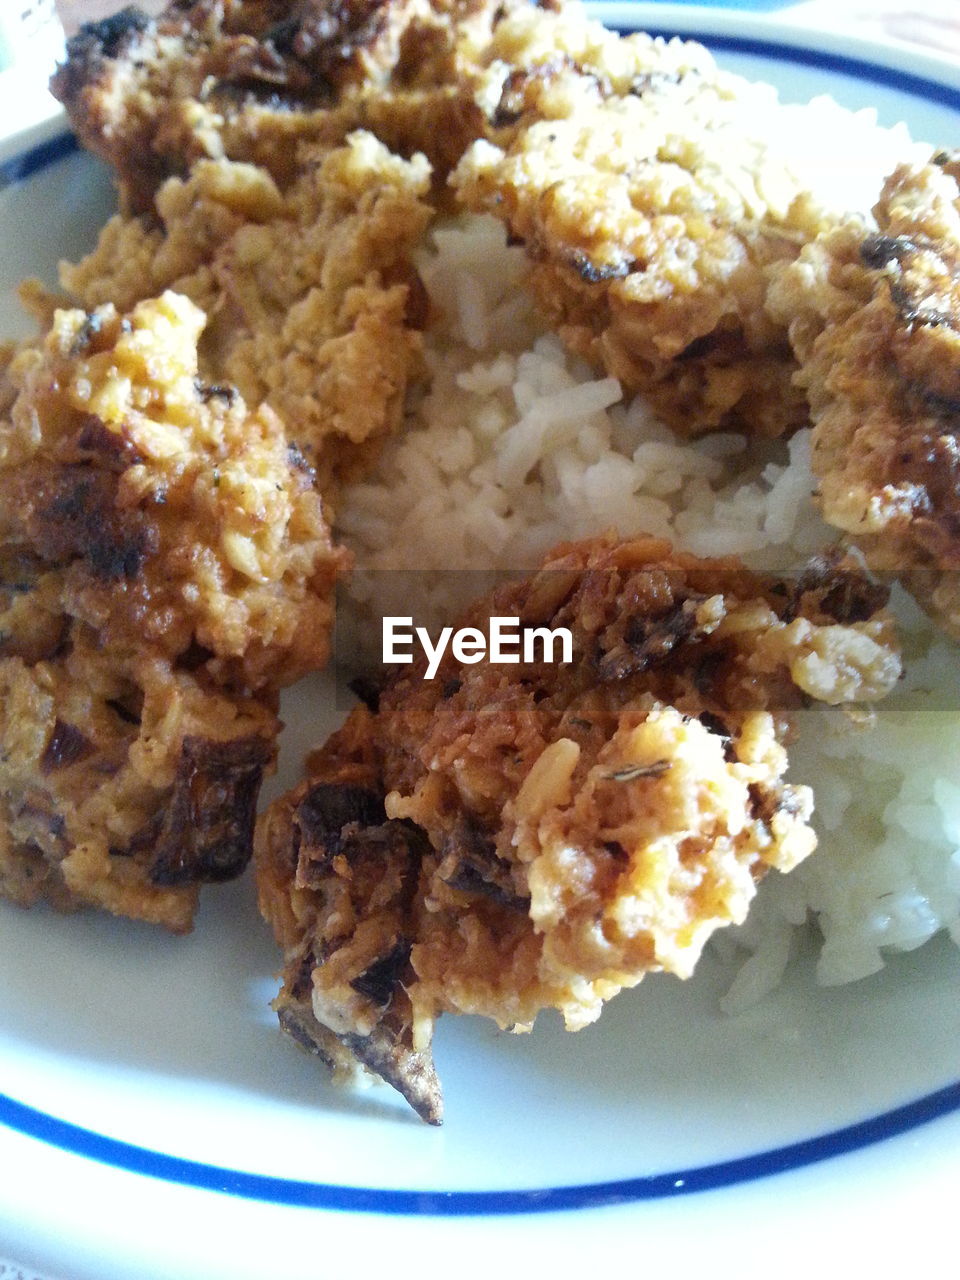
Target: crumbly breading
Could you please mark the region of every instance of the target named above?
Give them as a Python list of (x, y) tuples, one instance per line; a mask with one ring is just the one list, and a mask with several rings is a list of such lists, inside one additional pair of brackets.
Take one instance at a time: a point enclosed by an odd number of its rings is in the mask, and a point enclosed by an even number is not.
[(884, 696), (901, 671), (881, 590), (842, 564), (817, 563), (792, 583), (752, 574), (733, 561), (699, 561), (650, 538), (622, 544), (603, 540), (558, 548), (536, 575), (479, 601), (460, 622), (487, 632), (490, 617), (519, 617), (523, 629), (569, 627), (573, 636), (573, 663), (461, 664), (448, 652), (432, 681), (418, 664), (390, 677), (375, 712), (361, 707), (309, 762), (309, 780), (273, 805), (259, 825), (256, 857), (261, 907), (284, 951), (284, 982), (276, 1005), (283, 1025), (343, 1073), (349, 1057), (397, 1087), (426, 1120), (440, 1121), (440, 1094), (429, 1057), (433, 1025), (440, 1012), (479, 1013), (515, 1030), (529, 1029), (541, 1008), (557, 1007), (571, 1030), (596, 1019), (604, 1001), (656, 969), (688, 977), (713, 930), (744, 918), (759, 879), (770, 866), (787, 872), (814, 849), (809, 788), (784, 783), (789, 711), (810, 696), (834, 704)]
[(79, 264), (60, 266), (63, 285), (87, 309), (110, 301), (123, 310), (168, 288), (187, 295), (208, 314), (208, 322), (200, 346), (200, 372), (208, 382), (232, 382), (251, 405), (264, 401), (282, 418), (290, 442), (308, 459), (325, 494), (376, 450), (382, 437), (400, 424), (408, 381), (419, 367), (424, 300), (411, 257), (431, 215), (423, 199), (430, 180), (425, 160), (401, 161), (367, 133), (356, 133), (343, 146), (305, 158), (299, 179), (283, 194), (265, 169), (225, 160), (198, 162), (187, 179), (171, 178), (156, 195), (156, 218), (113, 217), (102, 232), (97, 248)]
[[(185, 933), (190, 928), (201, 883), (229, 879), (242, 871), (250, 857), (257, 797), (263, 772), (272, 763), (279, 725), (268, 701), (221, 692), (199, 674), (175, 670), (167, 659), (155, 654), (117, 653), (80, 622), (66, 622), (58, 647), (43, 659), (15, 657), (17, 638), (5, 635), (0, 668), (0, 894), (26, 907), (44, 897), (61, 911), (89, 905)], [(38, 589), (47, 591), (55, 574), (47, 574)]]
[(5, 556), (33, 560), (32, 579), (54, 569), (60, 572), (59, 609), (85, 624), (118, 653), (150, 646), (173, 663), (186, 659), (221, 685), (243, 689), (275, 689), (324, 664), (328, 655), (335, 576), (345, 557), (334, 548), (309, 468), (289, 449), (281, 424), (266, 406), (250, 411), (232, 386), (206, 384), (197, 377), (197, 342), (206, 317), (186, 298), (169, 292), (122, 315), (110, 303), (91, 312), (59, 311), (44, 343), (18, 353), (7, 374), (18, 393), (8, 423), (0, 427), (0, 548)]
[(757, 119), (779, 109), (773, 90), (718, 70), (707, 50), (694, 43), (613, 34), (571, 5), (555, 13), (522, 8), (499, 23), (485, 55), (486, 81), (479, 92), (491, 119), (490, 138), (475, 142), (452, 177), (460, 198), (470, 208), (494, 213), (524, 245), (533, 261), (532, 288), (568, 346), (618, 378), (628, 390), (646, 392), (657, 412), (682, 434), (736, 425), (773, 437), (805, 422), (805, 404), (790, 380), (795, 366), (785, 331), (763, 308), (769, 265), (794, 258), (800, 246), (822, 230), (824, 215), (764, 139)]
[(791, 333), (802, 367), (796, 379), (809, 398), (814, 424), (813, 463), (824, 517), (855, 540), (875, 568), (896, 571), (948, 632), (960, 639), (960, 452), (955, 426), (960, 408), (960, 195), (957, 156), (943, 153), (927, 166), (901, 166), (887, 180), (876, 208), (877, 232), (854, 219), (809, 246), (795, 264), (779, 273), (769, 299), (770, 309), (791, 321)]
[(197, 377), (197, 342), (205, 317), (188, 299), (170, 292), (121, 316), (111, 304), (88, 312), (58, 311), (46, 339), (18, 350), (5, 371), (5, 398), (12, 401), (0, 440), (0, 893), (26, 904), (44, 895), (60, 906), (92, 904), (181, 931), (189, 927), (199, 882), (237, 875), (250, 857), (259, 780), (275, 754), (275, 689), (324, 663), (328, 654), (335, 572), (340, 565), (308, 467), (288, 447), (280, 422), (268, 408), (248, 410), (234, 387), (204, 383)]
[[(773, 90), (718, 70), (707, 50), (694, 43), (618, 35), (589, 20), (580, 6), (473, 0), (300, 0), (277, 4), (172, 5), (158, 24), (136, 20), (96, 26), (77, 38), (54, 84), (84, 142), (119, 171), (128, 208), (158, 212), (170, 224), (170, 174), (184, 180), (203, 159), (252, 162), (286, 193), (310, 147), (330, 148), (360, 126), (401, 156), (423, 151), (433, 167), (435, 206), (452, 167), (458, 200), (501, 217), (534, 258), (531, 287), (569, 346), (618, 377), (628, 390), (648, 393), (657, 412), (684, 435), (734, 426), (774, 437), (806, 422), (806, 401), (791, 379), (796, 366), (784, 328), (763, 306), (769, 265), (787, 259), (823, 229), (826, 217), (780, 160), (755, 119), (778, 109)], [(121, 246), (133, 265), (118, 270), (127, 281), (145, 274), (152, 255), (112, 232), (102, 248), (112, 278)], [(297, 367), (301, 388), (309, 370)]]
[(134, 9), (85, 27), (69, 41), (66, 61), (53, 78), (52, 92), (66, 106), (82, 144), (108, 161), (118, 174), (123, 207), (136, 213), (150, 210), (156, 190), (169, 176), (185, 176), (197, 160), (229, 158), (263, 166), (283, 188), (296, 177), (303, 143), (337, 144), (354, 128), (369, 128), (401, 154), (426, 153), (441, 180), (482, 126), (483, 116), (472, 95), (470, 74), (495, 22), (519, 0), (258, 0), (178, 0), (154, 21)]

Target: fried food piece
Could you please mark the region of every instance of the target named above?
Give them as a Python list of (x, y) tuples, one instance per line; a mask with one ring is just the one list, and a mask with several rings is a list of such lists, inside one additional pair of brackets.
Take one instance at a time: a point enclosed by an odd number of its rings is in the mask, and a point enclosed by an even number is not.
[(172, 663), (188, 661), (222, 687), (276, 689), (323, 665), (328, 655), (335, 576), (345, 557), (332, 547), (320, 497), (301, 458), (289, 450), (281, 424), (266, 406), (250, 411), (233, 387), (205, 384), (198, 376), (197, 345), (205, 315), (187, 299), (169, 292), (122, 315), (110, 304), (90, 312), (60, 311), (42, 347), (29, 347), (15, 358), (7, 375), (18, 391), (9, 422), (0, 428), (0, 549), (6, 559), (31, 559), (36, 577), (55, 569), (61, 572), (60, 607), (67, 616), (85, 623), (117, 651), (151, 646)]
[[(776, 437), (806, 422), (806, 403), (791, 379), (796, 365), (784, 328), (763, 307), (769, 265), (794, 258), (800, 246), (823, 230), (826, 217), (780, 160), (758, 122), (779, 109), (773, 90), (719, 71), (705, 49), (693, 43), (611, 34), (578, 7), (484, 0), (301, 0), (285, 3), (174, 4), (156, 24), (131, 16), (95, 25), (74, 40), (54, 86), (83, 142), (118, 169), (127, 210), (155, 212), (169, 229), (172, 206), (197, 202), (198, 163), (253, 162), (285, 196), (310, 148), (327, 150), (361, 127), (401, 156), (424, 152), (433, 168), (433, 204), (443, 204), (444, 179), (454, 166), (457, 198), (471, 209), (494, 212), (526, 246), (535, 264), (530, 285), (569, 347), (620, 379), (627, 390), (648, 392), (658, 413), (684, 434), (734, 426)], [(153, 255), (131, 246), (116, 228), (106, 235), (94, 274), (143, 277)], [(211, 311), (211, 301), (169, 275), (145, 292), (176, 286)], [(307, 343), (299, 342), (297, 386), (305, 397)], [(75, 275), (66, 281), (87, 307), (93, 302)], [(287, 375), (277, 375), (272, 404), (286, 418), (279, 396)], [(248, 394), (241, 369), (226, 372)], [(293, 243), (285, 226), (280, 244), (288, 253)]]
[(470, 209), (494, 213), (525, 246), (534, 264), (530, 285), (568, 347), (619, 379), (628, 390), (647, 393), (658, 413), (684, 436), (715, 428), (744, 427), (768, 437), (788, 432), (805, 422), (806, 407), (791, 379), (795, 366), (784, 327), (763, 311), (769, 265), (794, 258), (800, 246), (822, 230), (824, 216), (760, 131), (780, 108), (773, 90), (718, 70), (708, 52), (697, 44), (612, 33), (571, 5), (554, 13), (522, 8), (499, 23), (484, 57), (489, 70), (480, 96), (489, 106), (492, 139), (475, 142), (452, 177), (460, 198)]
[(793, 583), (755, 575), (732, 561), (700, 561), (651, 538), (625, 543), (605, 539), (556, 549), (537, 574), (479, 601), (462, 621), (487, 633), (491, 617), (518, 617), (523, 629), (568, 627), (573, 636), (573, 662), (459, 663), (448, 651), (434, 680), (426, 680), (423, 662), (392, 676), (373, 711), (361, 707), (309, 762), (309, 780), (270, 807), (257, 832), (259, 902), (284, 952), (283, 986), (276, 1004), (282, 1025), (344, 1075), (353, 1061), (389, 1081), (431, 1123), (441, 1120), (440, 1093), (429, 1054), (434, 1021), (441, 1012), (481, 1014), (514, 1031), (529, 1029), (541, 1008), (556, 1007), (571, 1030), (595, 1020), (604, 1001), (658, 969), (688, 977), (713, 930), (744, 918), (758, 881), (770, 866), (787, 872), (814, 849), (810, 788), (784, 783), (789, 712), (808, 697), (834, 704), (884, 696), (900, 671), (888, 618), (880, 612), (886, 593), (844, 566), (819, 562)]
[(226, 158), (265, 167), (282, 189), (295, 178), (302, 144), (335, 145), (353, 129), (368, 128), (403, 155), (427, 154), (441, 181), (471, 139), (479, 135), (484, 118), (470, 91), (469, 72), (494, 25), (513, 4), (497, 0), (211, 0), (178, 0), (155, 20), (132, 8), (102, 22), (87, 25), (68, 42), (67, 58), (52, 80), (52, 92), (66, 107), (83, 145), (106, 160), (117, 172), (124, 209), (136, 213), (150, 211), (156, 190), (171, 176), (185, 177), (197, 160)]
[(332, 548), (320, 498), (301, 459), (291, 455), (279, 421), (267, 407), (249, 411), (233, 387), (207, 385), (197, 377), (197, 341), (205, 316), (186, 298), (167, 293), (122, 316), (109, 304), (90, 313), (61, 310), (44, 342), (19, 350), (4, 374), (9, 416), (0, 431), (0, 893), (26, 905), (44, 895), (61, 907), (92, 904), (181, 931), (189, 927), (200, 882), (237, 875), (250, 857), (259, 780), (276, 752), (276, 689), (327, 660), (334, 577), (343, 557)]
[[(30, 662), (15, 656), (16, 638), (5, 634), (0, 669), (0, 894), (26, 907), (44, 897), (61, 911), (92, 905), (181, 933), (190, 929), (201, 883), (227, 880), (243, 871), (251, 854), (257, 797), (263, 772), (272, 763), (279, 725), (267, 699), (223, 693), (199, 674), (176, 670), (166, 658), (102, 647), (90, 629), (77, 622), (65, 624), (61, 643), (49, 657)], [(37, 590), (50, 590), (50, 574)]]
[(824, 518), (851, 536), (874, 567), (900, 573), (905, 584), (949, 633), (960, 640), (960, 450), (956, 429), (960, 405), (960, 165), (956, 154), (940, 153), (929, 166), (900, 166), (888, 179), (875, 210), (878, 232), (853, 220), (809, 246), (795, 265), (781, 272), (769, 299), (772, 310), (792, 319), (791, 333), (802, 367), (796, 381), (808, 394), (814, 421), (813, 460)]
[(431, 216), (423, 198), (430, 180), (423, 157), (407, 162), (391, 154), (368, 133), (358, 133), (343, 146), (305, 158), (300, 178), (283, 194), (265, 169), (229, 161), (198, 161), (187, 179), (171, 178), (157, 194), (155, 218), (113, 217), (103, 230), (97, 248), (78, 265), (61, 264), (61, 280), (71, 296), (88, 309), (110, 302), (124, 310), (169, 288), (187, 296), (206, 312), (208, 321), (200, 346), (200, 371), (206, 382), (234, 384), (250, 405), (265, 402), (282, 418), (288, 437), (313, 466), (323, 493), (360, 463), (400, 421), (408, 381), (419, 365), (425, 294), (410, 257)]

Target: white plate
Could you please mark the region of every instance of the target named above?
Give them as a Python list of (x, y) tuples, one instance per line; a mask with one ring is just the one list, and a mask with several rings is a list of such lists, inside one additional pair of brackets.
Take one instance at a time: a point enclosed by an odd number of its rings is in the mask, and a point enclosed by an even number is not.
[[(846, 989), (817, 989), (807, 956), (781, 992), (753, 1013), (730, 1019), (717, 1012), (716, 998), (729, 976), (711, 959), (690, 984), (657, 978), (612, 1003), (599, 1024), (571, 1037), (548, 1018), (532, 1037), (503, 1036), (477, 1020), (443, 1020), (436, 1048), (449, 1116), (440, 1132), (421, 1125), (386, 1087), (351, 1096), (330, 1088), (311, 1060), (281, 1038), (268, 1006), (277, 958), (246, 881), (205, 894), (195, 933), (185, 940), (95, 914), (64, 917), (0, 905), (0, 1156), (0, 1252), (61, 1277), (305, 1277), (396, 1268), (428, 1276), (499, 1266), (510, 1274), (548, 1263), (560, 1275), (632, 1254), (642, 1264), (741, 1273), (765, 1258), (790, 1275), (795, 1260), (856, 1231), (860, 1270), (875, 1259), (882, 1275), (923, 1240), (948, 1239), (960, 1133), (960, 953), (942, 941), (892, 959), (883, 973)], [(777, 83), (791, 101), (827, 91), (849, 106), (876, 105), (885, 125), (905, 119), (916, 136), (949, 143), (957, 136), (960, 71), (931, 59), (792, 30), (778, 22), (707, 10), (630, 4), (605, 7), (612, 19), (700, 35), (730, 68)], [(11, 288), (27, 272), (53, 278), (56, 260), (89, 248), (110, 205), (109, 181), (94, 161), (73, 152), (0, 192), (0, 322), (8, 333), (17, 323)], [(305, 745), (339, 714), (323, 679), (289, 696), (281, 786), (293, 780)], [(876, 1214), (888, 1215), (881, 1247), (867, 1229)]]

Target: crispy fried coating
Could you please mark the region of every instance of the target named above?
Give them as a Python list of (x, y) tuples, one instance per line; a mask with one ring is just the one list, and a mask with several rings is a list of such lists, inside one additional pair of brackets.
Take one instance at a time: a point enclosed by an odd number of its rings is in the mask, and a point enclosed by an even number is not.
[(535, 265), (530, 282), (539, 300), (569, 347), (620, 379), (628, 390), (647, 392), (658, 413), (684, 435), (733, 425), (774, 437), (805, 422), (804, 400), (790, 381), (795, 366), (784, 327), (763, 310), (769, 264), (789, 259), (822, 228), (823, 216), (763, 137), (759, 122), (779, 108), (772, 90), (718, 70), (708, 52), (698, 44), (611, 33), (572, 6), (554, 13), (521, 8), (498, 25), (484, 57), (488, 68), (482, 94), (492, 121), (490, 138), (473, 144), (452, 179), (467, 207), (496, 214), (525, 246)]
[(249, 0), (178, 0), (155, 21), (132, 8), (105, 21), (87, 25), (68, 42), (67, 59), (52, 80), (52, 92), (66, 106), (82, 144), (108, 161), (118, 175), (123, 207), (132, 213), (149, 211), (158, 188), (171, 176), (185, 177), (197, 160), (228, 158), (265, 167), (282, 189), (295, 178), (302, 144), (336, 145), (354, 128), (371, 129), (393, 149), (409, 157), (418, 151), (427, 155), (441, 180), (482, 127), (483, 115), (472, 97), (470, 74), (495, 22), (518, 0)]
[[(76, 38), (53, 84), (83, 142), (117, 169), (127, 210), (155, 212), (169, 228), (172, 204), (192, 198), (198, 162), (251, 162), (286, 194), (309, 148), (328, 149), (362, 127), (399, 155), (426, 154), (433, 171), (432, 203), (442, 206), (444, 183), (452, 168), (458, 201), (501, 217), (535, 262), (530, 285), (569, 346), (652, 400), (655, 410), (684, 435), (733, 426), (776, 437), (806, 422), (805, 398), (792, 381), (795, 363), (785, 329), (763, 305), (770, 264), (790, 259), (824, 228), (826, 217), (786, 168), (755, 121), (778, 109), (773, 90), (719, 71), (705, 49), (694, 43), (608, 33), (576, 4), (538, 5), (519, 0), (301, 0), (273, 3), (175, 3), (156, 24), (131, 15), (89, 28)], [(115, 277), (120, 239), (116, 230), (106, 236), (101, 257)], [(163, 286), (192, 290), (168, 276)]]
[(283, 1026), (343, 1074), (352, 1059), (397, 1087), (426, 1120), (440, 1122), (440, 1094), (429, 1056), (433, 1025), (440, 1012), (482, 1014), (515, 1031), (529, 1029), (541, 1008), (556, 1007), (571, 1030), (595, 1020), (604, 1001), (658, 969), (688, 977), (713, 930), (744, 918), (760, 877), (772, 866), (787, 872), (814, 849), (810, 790), (784, 781), (789, 711), (808, 697), (835, 703), (883, 697), (900, 675), (889, 619), (880, 612), (886, 593), (845, 567), (819, 562), (793, 583), (752, 574), (733, 561), (699, 561), (651, 538), (625, 543), (605, 539), (557, 548), (537, 574), (479, 601), (461, 622), (486, 632), (491, 617), (519, 617), (522, 629), (569, 627), (574, 661), (465, 664), (448, 652), (434, 680), (426, 680), (423, 662), (391, 677), (375, 711), (360, 707), (309, 763), (310, 779), (270, 807), (257, 832), (257, 873), (261, 907), (284, 951), (284, 982), (276, 1005)]
[(217, 683), (242, 689), (275, 689), (324, 664), (328, 655), (334, 579), (344, 557), (334, 549), (309, 469), (289, 449), (281, 425), (267, 407), (249, 411), (234, 387), (201, 382), (197, 367), (197, 341), (204, 324), (204, 313), (179, 294), (140, 303), (125, 317), (110, 304), (90, 312), (60, 311), (42, 347), (29, 347), (15, 358), (8, 375), (18, 392), (9, 423), (0, 431), (0, 545), (9, 556), (33, 557), (37, 574), (56, 569), (63, 574), (59, 592), (62, 612), (91, 626), (105, 644), (121, 650), (150, 646), (172, 662), (189, 661)]
[(103, 230), (96, 250), (77, 265), (61, 265), (64, 288), (87, 309), (110, 301), (124, 310), (169, 288), (190, 297), (209, 317), (200, 346), (200, 371), (206, 381), (233, 383), (250, 405), (264, 401), (281, 417), (290, 440), (307, 459), (324, 493), (359, 464), (400, 421), (408, 382), (419, 367), (424, 292), (410, 257), (431, 215), (423, 200), (430, 178), (424, 160), (402, 161), (366, 133), (358, 133), (343, 146), (305, 159), (300, 177), (283, 195), (266, 169), (225, 160), (197, 162), (188, 179), (171, 178), (157, 194), (157, 218), (114, 217)]
[(201, 883), (228, 879), (242, 872), (251, 854), (256, 802), (263, 772), (273, 759), (279, 725), (268, 701), (222, 692), (199, 674), (178, 670), (157, 654), (117, 653), (81, 623), (67, 623), (62, 642), (50, 656), (33, 662), (14, 656), (17, 638), (5, 636), (0, 678), (0, 894), (26, 907), (44, 897), (62, 911), (88, 905), (185, 933), (190, 927)]
[(813, 460), (824, 518), (853, 537), (875, 568), (895, 571), (948, 632), (960, 640), (960, 450), (957, 433), (960, 401), (960, 166), (955, 155), (942, 153), (928, 166), (900, 166), (887, 181), (875, 210), (877, 232), (853, 220), (809, 246), (797, 263), (779, 274), (768, 305), (792, 321), (791, 334), (803, 367), (796, 380), (808, 395), (814, 421)]
[(340, 563), (308, 468), (289, 450), (280, 422), (267, 407), (249, 411), (234, 388), (199, 380), (196, 343), (205, 317), (188, 299), (170, 292), (121, 316), (111, 304), (89, 312), (59, 311), (44, 341), (20, 349), (4, 373), (10, 418), (0, 426), (0, 853), (0, 892), (26, 905), (44, 895), (60, 906), (92, 904), (182, 931), (189, 926), (200, 882), (235, 876), (249, 860), (259, 782), (276, 749), (275, 690), (323, 663), (328, 653), (335, 572)]

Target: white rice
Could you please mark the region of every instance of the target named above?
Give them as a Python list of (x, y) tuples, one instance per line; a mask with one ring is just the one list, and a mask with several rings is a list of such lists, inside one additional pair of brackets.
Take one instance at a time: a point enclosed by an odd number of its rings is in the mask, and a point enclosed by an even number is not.
[[(613, 529), (625, 536), (645, 531), (698, 554), (736, 554), (755, 565), (790, 571), (836, 538), (813, 510), (808, 430), (784, 444), (761, 445), (737, 434), (717, 434), (683, 445), (638, 398), (626, 402), (615, 379), (597, 376), (545, 331), (521, 285), (527, 266), (522, 249), (506, 247), (502, 226), (492, 219), (470, 218), (434, 230), (420, 269), (436, 309), (445, 319), (427, 334), (428, 392), (411, 409), (406, 431), (389, 443), (373, 476), (351, 490), (339, 518), (339, 532), (358, 557), (339, 643), (362, 651), (365, 637), (379, 639), (379, 616), (411, 614), (429, 626), (452, 621), (461, 605), (488, 587), (497, 572), (531, 567), (552, 545)], [(724, 1005), (730, 1012), (745, 1008), (780, 983), (797, 928), (814, 918), (823, 936), (817, 976), (825, 985), (854, 981), (882, 968), (884, 949), (913, 949), (944, 928), (960, 944), (960, 780), (944, 773), (944, 761), (960, 760), (960, 649), (935, 634), (905, 595), (896, 603), (907, 636), (908, 680), (901, 693), (880, 708), (874, 729), (857, 729), (838, 711), (806, 712), (791, 754), (792, 776), (815, 787), (820, 850), (791, 877), (768, 876), (745, 926), (718, 935), (719, 948), (748, 953)], [(847, 128), (852, 144), (830, 150), (861, 160), (856, 195), (848, 173), (846, 193), (866, 208), (886, 172), (913, 149), (904, 131), (881, 131), (868, 111), (853, 116), (820, 99), (817, 128), (798, 116), (798, 141)], [(923, 708), (909, 690), (933, 690)]]
[[(793, 568), (833, 538), (810, 504), (809, 431), (800, 432), (787, 444), (761, 444), (742, 435), (722, 432), (685, 445), (655, 417), (640, 396), (626, 402), (616, 379), (597, 376), (544, 329), (521, 282), (528, 266), (522, 250), (505, 246), (503, 227), (492, 218), (467, 218), (433, 232), (433, 247), (420, 266), (429, 293), (446, 320), (427, 335), (428, 392), (412, 409), (405, 431), (389, 442), (371, 479), (351, 488), (337, 524), (361, 567), (351, 583), (351, 598), (381, 614), (409, 614), (412, 603), (429, 626), (447, 620), (499, 572), (530, 568), (555, 544), (614, 529), (624, 536), (643, 532), (668, 538), (696, 554), (737, 554), (773, 567)], [(366, 626), (351, 636), (351, 645), (377, 630)]]

